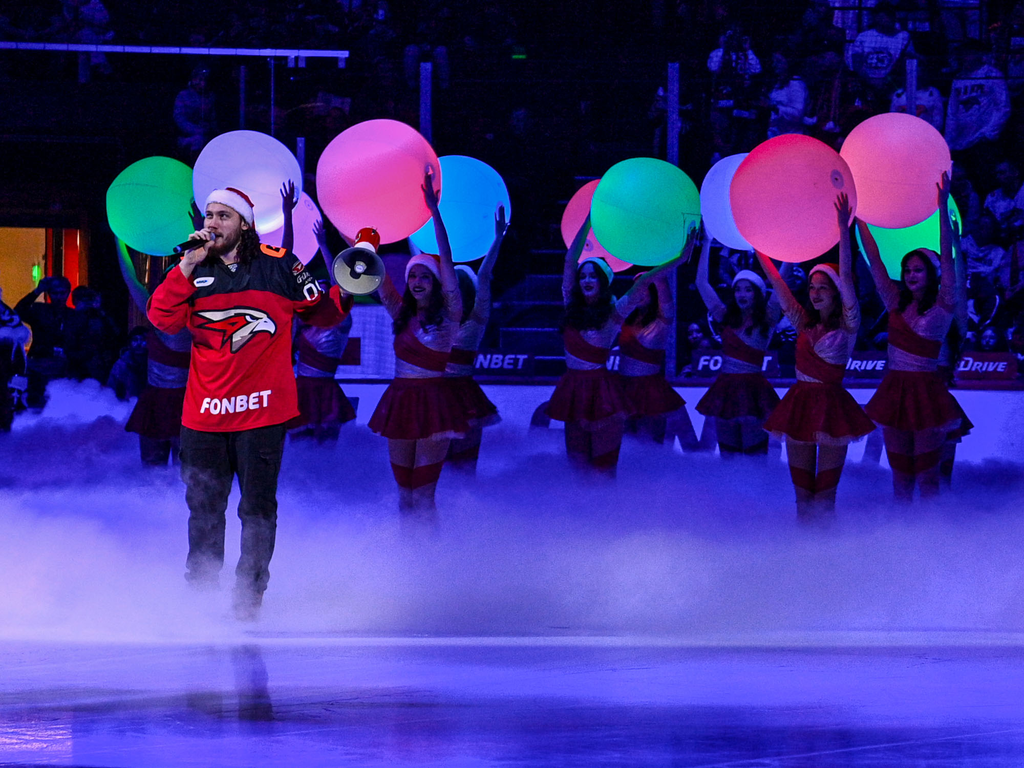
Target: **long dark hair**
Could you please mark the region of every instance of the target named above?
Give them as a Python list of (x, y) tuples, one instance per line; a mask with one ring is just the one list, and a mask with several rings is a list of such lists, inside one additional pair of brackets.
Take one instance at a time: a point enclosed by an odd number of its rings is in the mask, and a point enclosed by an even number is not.
[[(752, 326), (745, 331), (746, 335), (751, 335), (755, 329), (767, 336), (770, 331), (767, 319), (767, 298), (764, 292), (756, 285), (751, 283), (755, 291), (755, 299), (752, 314)], [(735, 330), (741, 328), (743, 324), (742, 312), (735, 299), (735, 291), (733, 287), (729, 294), (729, 298), (726, 304), (726, 311), (721, 324)]]
[(926, 268), (927, 282), (923, 296), (918, 305), (918, 313), (923, 314), (932, 308), (938, 299), (939, 285), (939, 273), (929, 254), (935, 253), (926, 249), (915, 249), (905, 255), (901, 261), (901, 281), (898, 306), (898, 312), (902, 313), (913, 301), (914, 297), (903, 281), (902, 276), (908, 262), (911, 258), (915, 257), (921, 260)]
[(649, 300), (645, 306), (638, 307), (632, 311), (623, 324), (642, 328), (646, 327), (658, 319), (659, 309), (659, 298), (657, 286), (652, 282), (648, 287)]
[(577, 268), (569, 302), (566, 308), (565, 319), (565, 326), (571, 327), (579, 331), (600, 329), (606, 324), (612, 313), (614, 306), (614, 296), (612, 295), (610, 282), (602, 269), (595, 265), (591, 265), (599, 284), (599, 293), (596, 302), (592, 305), (588, 304), (579, 285), (579, 276), (585, 263)]
[(465, 270), (459, 269), (456, 271), (462, 303), (462, 315), (460, 319), (460, 324), (465, 323), (472, 312), (475, 306), (477, 290), (469, 274)]
[[(430, 299), (425, 311), (425, 317), (422, 325), (426, 327), (439, 326), (444, 320), (443, 312), (444, 306), (441, 283), (431, 274), (432, 286)], [(404, 330), (412, 319), (418, 314), (418, 303), (407, 286), (402, 298), (402, 305), (397, 317), (393, 320), (392, 327), (393, 332), (396, 336)]]
[[(807, 313), (808, 320), (805, 328), (811, 329), (820, 325), (829, 330), (834, 330), (840, 328), (842, 317), (842, 293), (830, 275), (826, 272), (819, 272), (813, 274), (823, 274), (828, 279), (836, 294), (836, 301), (831, 314), (826, 318), (822, 317), (821, 312), (814, 307), (809, 296), (804, 308)], [(810, 290), (811, 273), (808, 278), (807, 285)]]
[[(247, 265), (251, 263), (256, 256), (260, 249), (260, 240), (255, 228), (251, 226), (241, 230), (239, 242), (236, 249), (236, 253), (239, 261), (242, 265)], [(208, 264), (219, 260), (219, 256), (208, 255), (203, 263)]]

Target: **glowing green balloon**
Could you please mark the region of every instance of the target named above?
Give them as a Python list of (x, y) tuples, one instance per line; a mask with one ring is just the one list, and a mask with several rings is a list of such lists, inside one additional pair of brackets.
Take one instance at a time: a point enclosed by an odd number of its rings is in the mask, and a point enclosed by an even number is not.
[(591, 206), (591, 221), (595, 237), (607, 251), (622, 261), (643, 266), (658, 266), (679, 255), (689, 228), (700, 221), (700, 197), (696, 185), (683, 171), (668, 162), (652, 158), (633, 158), (616, 164), (606, 172), (595, 190)]
[(192, 171), (186, 164), (171, 158), (154, 156), (133, 163), (119, 174), (108, 189), (106, 198), (108, 222), (115, 235), (134, 250), (151, 255), (163, 256), (172, 255), (174, 246), (184, 241), (194, 231), (191, 219), (192, 187)]
[[(940, 245), (939, 210), (919, 224), (899, 229), (890, 229), (868, 224), (868, 228), (875, 240), (890, 277), (896, 280), (901, 280), (901, 263), (904, 256), (909, 252), (919, 248), (927, 248), (939, 253)], [(960, 230), (960, 215), (954, 200), (950, 197), (949, 206), (949, 217), (955, 232)], [(857, 231), (857, 239), (864, 250), (859, 231)], [(955, 258), (960, 254), (954, 253)]]

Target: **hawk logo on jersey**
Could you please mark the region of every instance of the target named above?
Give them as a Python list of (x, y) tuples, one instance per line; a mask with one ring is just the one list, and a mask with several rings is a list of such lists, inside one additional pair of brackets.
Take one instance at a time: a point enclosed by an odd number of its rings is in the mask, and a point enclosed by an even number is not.
[(204, 318), (207, 322), (198, 326), (199, 328), (219, 331), (222, 335), (222, 346), (230, 341), (232, 353), (236, 353), (252, 339), (258, 332), (266, 332), (272, 335), (276, 332), (276, 325), (267, 313), (256, 309), (244, 307), (239, 307), (226, 310), (213, 310), (201, 311), (197, 313), (200, 317)]

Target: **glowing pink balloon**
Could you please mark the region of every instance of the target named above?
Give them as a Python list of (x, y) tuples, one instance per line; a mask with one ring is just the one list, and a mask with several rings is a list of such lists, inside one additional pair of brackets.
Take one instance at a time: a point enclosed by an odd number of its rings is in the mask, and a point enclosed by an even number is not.
[(427, 166), (432, 168), (435, 188), (441, 188), (441, 170), (436, 154), (424, 137), (408, 125), (394, 120), (378, 119), (359, 123), (347, 129), (332, 140), (322, 154), (317, 167), (317, 194), (324, 213), (343, 235), (352, 240), (360, 229), (371, 226), (378, 231), (382, 244), (404, 239), (422, 227), (430, 218), (421, 187)]
[(850, 169), (839, 154), (822, 142), (800, 134), (784, 134), (768, 140), (754, 149), (736, 170), (730, 189), (732, 211), (739, 232), (756, 249), (775, 259), (792, 262), (801, 262), (820, 256), (839, 242), (839, 232), (834, 205), (838, 194), (845, 193), (850, 197), (851, 210), (857, 212), (857, 192)]
[(851, 169), (858, 192), (858, 217), (872, 225), (893, 229), (910, 227), (928, 219), (938, 209), (936, 184), (940, 181), (942, 173), (951, 171), (950, 150), (943, 136), (926, 120), (904, 113), (883, 113), (867, 119), (852, 130), (844, 142), (840, 153)]
[[(304, 191), (300, 196), (298, 203), (292, 212), (293, 224), (293, 246), (292, 251), (303, 264), (308, 264), (320, 248), (313, 231), (314, 224), (323, 221), (320, 212), (316, 205)], [(261, 234), (261, 242), (281, 248), (284, 232), (283, 223), (280, 228), (265, 234)]]
[[(600, 180), (594, 180), (587, 183), (575, 193), (566, 206), (561, 221), (561, 231), (564, 243), (569, 247), (590, 211), (593, 194)], [(600, 245), (592, 229), (586, 240), (580, 261), (593, 257), (603, 258), (616, 273), (628, 270), (632, 265), (617, 258), (609, 253)]]

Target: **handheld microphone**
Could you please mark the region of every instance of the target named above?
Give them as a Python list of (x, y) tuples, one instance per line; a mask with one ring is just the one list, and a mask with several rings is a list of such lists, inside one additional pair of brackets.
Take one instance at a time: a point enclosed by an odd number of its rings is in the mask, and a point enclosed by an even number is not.
[(212, 233), (212, 241), (200, 239), (189, 239), (178, 245), (174, 246), (173, 251), (174, 254), (180, 254), (204, 246), (207, 242), (211, 242), (219, 237), (216, 233)]

